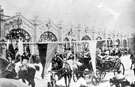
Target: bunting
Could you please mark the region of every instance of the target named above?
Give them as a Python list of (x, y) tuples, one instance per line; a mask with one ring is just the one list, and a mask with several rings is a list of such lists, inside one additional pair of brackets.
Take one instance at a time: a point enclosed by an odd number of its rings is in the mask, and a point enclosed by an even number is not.
[(97, 45), (97, 41), (90, 41), (89, 44), (89, 49), (91, 56), (92, 65), (93, 69), (93, 72), (96, 73), (96, 51)]
[(44, 44), (38, 44), (39, 55), (40, 57), (43, 68), (42, 74), (42, 78), (45, 78), (43, 77), (47, 74), (49, 65), (54, 55), (57, 50), (58, 43), (48, 43)]

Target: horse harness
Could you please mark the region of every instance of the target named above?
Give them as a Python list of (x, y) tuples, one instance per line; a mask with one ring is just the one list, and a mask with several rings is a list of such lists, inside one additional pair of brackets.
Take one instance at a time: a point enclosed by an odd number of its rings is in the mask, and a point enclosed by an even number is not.
[(9, 69), (9, 68), (11, 64), (10, 62), (8, 65), (0, 70), (0, 73), (7, 71), (15, 73), (13, 71)]
[[(67, 64), (66, 60), (62, 60), (58, 55), (57, 58), (59, 58), (63, 63), (62, 68), (58, 70), (51, 70), (51, 72), (53, 72), (57, 74), (61, 72), (62, 72), (62, 75), (60, 76), (62, 76), (69, 71), (67, 70), (68, 66), (70, 69), (68, 62)], [(64, 71), (66, 72), (63, 72)]]

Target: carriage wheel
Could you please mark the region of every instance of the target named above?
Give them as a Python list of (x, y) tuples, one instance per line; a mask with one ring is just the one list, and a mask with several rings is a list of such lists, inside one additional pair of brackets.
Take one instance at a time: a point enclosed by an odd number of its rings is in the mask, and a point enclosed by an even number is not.
[(99, 78), (97, 78), (94, 74), (91, 79), (92, 80), (92, 84), (95, 86), (99, 85), (99, 80), (100, 82)]
[(97, 69), (96, 72), (96, 76), (99, 80), (100, 82), (101, 78), (101, 71)]
[(74, 73), (73, 74), (73, 78), (74, 82), (77, 82), (78, 80), (78, 75)]
[(114, 70), (114, 75), (116, 75), (118, 71), (122, 71), (121, 72), (124, 76), (125, 71), (125, 67), (124, 67), (123, 63), (121, 63), (117, 65)]
[(107, 73), (103, 71), (102, 73), (101, 71), (101, 75), (100, 78), (103, 79), (105, 78), (106, 74)]

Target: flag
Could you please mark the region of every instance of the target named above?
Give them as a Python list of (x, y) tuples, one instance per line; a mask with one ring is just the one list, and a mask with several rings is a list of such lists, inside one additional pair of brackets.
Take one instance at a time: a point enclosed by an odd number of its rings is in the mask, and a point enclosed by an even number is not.
[(49, 67), (49, 65), (54, 55), (57, 50), (58, 43), (47, 43), (45, 44), (38, 44), (39, 55), (41, 60), (41, 63), (43, 67), (42, 76), (41, 74), (42, 78), (44, 78), (44, 77), (47, 73), (47, 71)]
[(96, 72), (96, 51), (97, 45), (97, 41), (90, 41), (89, 44), (89, 49), (91, 56), (92, 63), (93, 71), (95, 74)]
[(99, 41), (95, 41), (97, 40), (93, 41), (90, 41), (89, 44), (89, 49), (90, 51), (92, 64), (93, 72), (96, 73), (96, 54), (97, 48), (101, 48), (102, 47), (104, 42), (105, 42), (105, 40)]
[(97, 48), (102, 48), (102, 47), (105, 42), (105, 40), (100, 40), (102, 41), (97, 41)]

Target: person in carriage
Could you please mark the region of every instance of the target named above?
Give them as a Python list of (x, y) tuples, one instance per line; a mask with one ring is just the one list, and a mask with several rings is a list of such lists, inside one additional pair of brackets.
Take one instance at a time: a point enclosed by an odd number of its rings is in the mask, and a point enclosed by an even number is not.
[[(98, 48), (96, 54), (97, 64), (98, 62), (103, 63), (104, 61), (103, 60), (106, 56), (107, 55), (103, 55), (100, 48)], [(105, 53), (104, 52), (104, 54), (105, 54)]]
[[(131, 66), (130, 68), (131, 70), (134, 65), (135, 63), (135, 52), (131, 52), (131, 57), (130, 55), (131, 62)], [(135, 68), (135, 67), (134, 67), (134, 68)]]
[(119, 46), (117, 43), (114, 47), (112, 54), (112, 56), (116, 56), (114, 57), (118, 58), (122, 56), (120, 51)]

